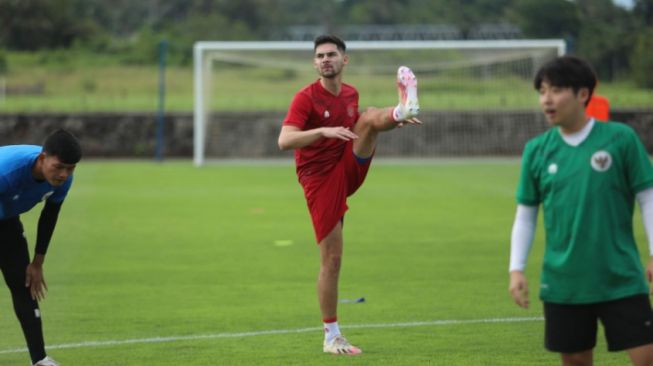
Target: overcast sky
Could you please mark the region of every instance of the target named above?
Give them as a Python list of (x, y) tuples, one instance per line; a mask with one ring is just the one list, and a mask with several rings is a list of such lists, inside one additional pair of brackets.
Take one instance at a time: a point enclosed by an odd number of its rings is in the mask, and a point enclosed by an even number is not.
[(632, 9), (634, 6), (634, 0), (613, 0), (614, 3), (623, 7), (627, 9)]

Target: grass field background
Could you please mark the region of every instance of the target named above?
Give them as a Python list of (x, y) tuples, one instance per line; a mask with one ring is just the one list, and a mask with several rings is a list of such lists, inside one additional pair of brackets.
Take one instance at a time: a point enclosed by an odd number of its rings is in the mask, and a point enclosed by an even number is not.
[[(291, 162), (275, 164), (219, 164), (197, 169), (188, 162), (165, 162), (84, 161), (77, 167), (74, 186), (63, 208), (44, 268), (50, 291), (42, 306), (47, 345), (65, 347), (48, 352), (64, 366), (165, 365), (555, 365), (559, 358), (543, 349), (543, 325), (537, 287), (543, 245), (541, 222), (527, 272), (531, 287), (532, 309), (524, 311), (513, 304), (507, 292), (509, 239), (515, 207), (514, 194), (519, 168), (518, 160), (402, 162), (375, 161), (364, 186), (349, 201), (350, 210), (345, 219), (345, 250), (339, 297), (346, 299), (365, 297), (365, 303), (344, 303), (339, 306), (339, 318), (345, 335), (366, 352), (361, 357), (336, 357), (321, 353), (322, 332), (315, 287), (319, 259), (307, 210)], [(28, 365), (21, 331), (11, 308), (8, 289), (0, 291), (0, 365)], [(626, 354), (608, 354), (601, 338), (595, 355), (596, 365), (622, 365), (628, 363)], [(39, 209), (23, 217), (32, 249)], [(646, 254), (644, 237), (638, 213), (634, 223), (642, 254)], [(156, 337), (173, 337), (167, 341), (144, 343)], [(117, 344), (84, 344), (113, 341)]]

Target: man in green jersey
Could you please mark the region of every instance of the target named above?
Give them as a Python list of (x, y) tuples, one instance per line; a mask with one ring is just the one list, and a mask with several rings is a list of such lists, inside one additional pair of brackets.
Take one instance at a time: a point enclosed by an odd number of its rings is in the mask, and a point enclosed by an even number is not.
[(510, 279), (509, 291), (516, 303), (525, 309), (529, 306), (527, 282), (524, 273), (527, 257), (534, 237), (538, 208), (542, 203), (546, 236), (546, 241), (540, 287), (540, 298), (544, 304), (546, 349), (561, 353), (562, 365), (592, 365), (598, 320), (603, 323), (609, 351), (627, 351), (634, 365), (653, 365), (653, 314), (648, 296), (649, 290), (646, 279), (650, 282), (653, 277), (653, 260), (648, 263), (645, 276), (634, 238), (632, 221), (635, 199), (639, 202), (650, 248), (653, 244), (653, 169), (648, 155), (635, 132), (623, 123), (598, 123), (585, 115), (585, 107), (592, 95), (596, 82), (596, 77), (590, 65), (577, 57), (563, 56), (545, 64), (536, 75), (534, 85), (539, 94), (540, 106), (552, 128), (528, 142), (523, 153), (522, 169), (517, 194), (517, 212), (511, 236)]

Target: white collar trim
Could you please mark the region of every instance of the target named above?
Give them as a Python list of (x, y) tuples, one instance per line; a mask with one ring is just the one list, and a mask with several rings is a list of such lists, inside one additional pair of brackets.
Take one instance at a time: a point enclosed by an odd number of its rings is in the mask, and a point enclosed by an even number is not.
[(591, 118), (586, 125), (580, 131), (570, 134), (566, 134), (559, 130), (561, 136), (564, 141), (569, 145), (573, 146), (577, 146), (581, 144), (589, 135), (591, 131), (595, 124), (595, 119)]

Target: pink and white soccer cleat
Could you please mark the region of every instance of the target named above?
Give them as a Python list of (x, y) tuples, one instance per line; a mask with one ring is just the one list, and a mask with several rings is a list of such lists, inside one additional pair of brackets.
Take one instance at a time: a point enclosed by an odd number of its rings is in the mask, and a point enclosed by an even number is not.
[(362, 350), (352, 345), (342, 336), (335, 336), (331, 341), (327, 342), (326, 340), (324, 341), (323, 350), (325, 353), (329, 353), (339, 355), (357, 355), (362, 354)]
[(419, 114), (419, 105), (417, 93), (417, 80), (413, 72), (407, 66), (400, 66), (397, 72), (397, 82), (399, 98), (399, 104), (395, 110), (393, 116), (396, 121), (401, 121), (415, 117)]

